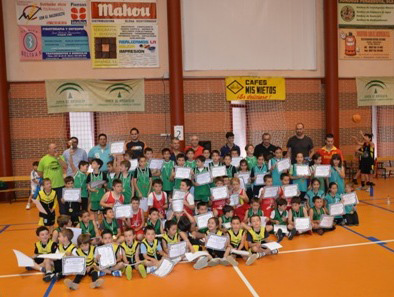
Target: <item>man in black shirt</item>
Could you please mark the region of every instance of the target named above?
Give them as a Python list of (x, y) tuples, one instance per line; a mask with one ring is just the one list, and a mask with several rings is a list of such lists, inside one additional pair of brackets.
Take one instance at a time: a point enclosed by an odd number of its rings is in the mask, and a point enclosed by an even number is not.
[(258, 144), (255, 148), (254, 152), (254, 156), (257, 158), (262, 154), (263, 154), (266, 161), (267, 161), (273, 157), (275, 152), (276, 146), (271, 144), (270, 142), (271, 140), (271, 135), (268, 133), (264, 133), (262, 136), (262, 143)]
[(304, 158), (309, 158), (313, 155), (314, 151), (313, 147), (313, 143), (312, 139), (304, 134), (304, 124), (300, 123), (299, 122), (296, 126), (296, 135), (295, 135), (288, 139), (287, 146), (288, 151), (287, 156), (291, 156), (291, 160), (293, 164), (295, 161), (297, 153), (303, 153)]
[(146, 144), (142, 141), (139, 140), (139, 131), (137, 128), (133, 128), (130, 130), (131, 140), (131, 141), (126, 144), (126, 146), (127, 150), (131, 150), (133, 153), (133, 159), (136, 159), (143, 155)]

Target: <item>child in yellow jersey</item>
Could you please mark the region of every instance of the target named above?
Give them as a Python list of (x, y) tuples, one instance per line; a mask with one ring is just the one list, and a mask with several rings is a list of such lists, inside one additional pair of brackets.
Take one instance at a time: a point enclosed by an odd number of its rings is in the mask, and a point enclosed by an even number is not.
[(268, 232), (265, 227), (261, 226), (261, 220), (260, 216), (254, 214), (251, 218), (251, 228), (248, 230), (247, 235), (247, 239), (246, 239), (251, 252), (257, 254), (257, 257), (260, 258), (270, 254), (278, 254), (278, 250), (274, 250), (270, 251), (270, 250), (262, 247), (262, 244), (266, 242), (269, 235)]
[(76, 251), (77, 256), (85, 257), (86, 261), (86, 270), (85, 274), (76, 275), (73, 281), (69, 279), (65, 279), (64, 282), (69, 289), (74, 290), (78, 289), (80, 281), (87, 275), (91, 276), (92, 281), (90, 285), (91, 288), (95, 288), (99, 287), (103, 284), (104, 280), (99, 278), (98, 271), (98, 267), (95, 261), (98, 261), (98, 257), (95, 257), (95, 247), (91, 243), (91, 239), (89, 234), (80, 234), (77, 240), (78, 248)]
[[(247, 231), (244, 229), (242, 229), (241, 219), (237, 216), (234, 216), (231, 220), (231, 228), (227, 232), (228, 239), (230, 243), (231, 249), (232, 257), (242, 257), (246, 261), (246, 265), (250, 265), (254, 263), (257, 258), (256, 254), (247, 255), (245, 247), (246, 237)], [(244, 254), (242, 255), (242, 251)]]
[(58, 204), (56, 192), (52, 188), (50, 179), (46, 178), (43, 181), (43, 190), (39, 191), (38, 195), (37, 200), (42, 205), (44, 212), (39, 212), (39, 217), (40, 217), (38, 225), (40, 226), (44, 226), (48, 227), (49, 232), (52, 233), (55, 220), (56, 216), (55, 214), (55, 210)]
[[(210, 248), (206, 247), (206, 249), (210, 255), (210, 259), (207, 266), (215, 266), (219, 264), (226, 266), (230, 264), (236, 266), (238, 265), (234, 258), (230, 256), (231, 247), (229, 242), (227, 241), (225, 250), (217, 250)], [(219, 219), (217, 217), (213, 217), (208, 220), (208, 231), (206, 232), (205, 243), (209, 240), (209, 236), (214, 235), (220, 236), (224, 236), (222, 231), (218, 228), (220, 227), (219, 223)]]
[(167, 256), (166, 252), (163, 249), (159, 240), (155, 238), (156, 234), (154, 228), (151, 226), (147, 226), (145, 229), (145, 239), (141, 243), (140, 250), (142, 255), (144, 259), (144, 264), (148, 267), (147, 272), (150, 273), (154, 272), (160, 264), (160, 259)]
[(104, 269), (100, 271), (99, 272), (99, 277), (105, 276), (107, 274), (111, 274), (115, 277), (119, 277), (123, 276), (121, 270), (125, 269), (125, 256), (122, 250), (118, 244), (114, 243), (113, 234), (110, 230), (106, 229), (101, 233), (103, 244), (106, 245), (112, 245), (113, 250), (116, 260), (116, 264), (113, 266)]
[(36, 229), (36, 234), (39, 240), (35, 244), (34, 256), (33, 257), (34, 262), (34, 266), (30, 267), (26, 267), (27, 270), (31, 270), (34, 269), (39, 271), (45, 273), (43, 280), (46, 282), (50, 282), (55, 275), (52, 271), (52, 260), (42, 258), (38, 258), (39, 255), (46, 254), (55, 253), (57, 248), (57, 244), (51, 240), (48, 228), (44, 226), (41, 226)]
[(146, 271), (144, 265), (141, 263), (139, 243), (136, 239), (133, 229), (128, 228), (124, 231), (124, 235), (125, 241), (119, 246), (123, 249), (123, 253), (126, 258), (126, 262), (125, 273), (128, 280), (132, 280), (132, 267), (137, 268), (142, 278), (146, 278)]
[[(181, 239), (178, 233), (178, 230), (177, 223), (173, 221), (166, 221), (165, 224), (165, 233), (163, 234), (162, 241), (162, 247), (164, 251), (164, 252), (168, 254), (169, 250), (169, 245), (179, 243)], [(189, 241), (190, 247), (189, 245), (189, 249), (193, 249)]]
[[(68, 229), (63, 229), (59, 234), (59, 238), (58, 236), (59, 241), (58, 248), (56, 252), (64, 254), (64, 256), (77, 256), (76, 252), (76, 248), (74, 244), (71, 241), (74, 235), (72, 230)], [(59, 260), (53, 260), (53, 265), (55, 269), (55, 272), (58, 273), (57, 278), (58, 281), (61, 278), (63, 278), (62, 273), (62, 261), (61, 259)]]

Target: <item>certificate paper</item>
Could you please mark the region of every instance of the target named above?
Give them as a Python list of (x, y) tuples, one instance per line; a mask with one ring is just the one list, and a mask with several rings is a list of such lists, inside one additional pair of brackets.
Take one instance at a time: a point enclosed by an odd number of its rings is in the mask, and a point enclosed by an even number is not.
[(228, 198), (228, 191), (227, 186), (223, 186), (221, 187), (215, 187), (210, 189), (211, 191), (211, 195), (213, 196), (213, 200), (222, 200)]
[(43, 254), (36, 257), (39, 258), (55, 260), (59, 260), (63, 258), (65, 254), (63, 253), (55, 253), (51, 254)]
[(341, 203), (334, 203), (336, 204), (331, 204), (329, 208), (329, 212), (331, 216), (339, 216), (344, 214), (345, 213), (345, 209), (343, 204)]
[(138, 166), (138, 159), (133, 159), (129, 161), (130, 163), (130, 167), (129, 172), (131, 171), (135, 171)]
[(115, 217), (116, 219), (125, 218), (131, 218), (133, 213), (132, 210), (131, 204), (127, 204), (129, 205), (121, 205), (114, 207)]
[(77, 239), (82, 232), (82, 229), (81, 228), (77, 228), (67, 227), (67, 229), (69, 229), (73, 232), (73, 236), (72, 240), (71, 240), (73, 244), (77, 244)]
[(182, 200), (173, 200), (172, 203), (172, 210), (175, 212), (182, 212), (184, 209), (184, 201)]
[(148, 198), (144, 197), (140, 198), (140, 208), (145, 212), (149, 211), (148, 210)]
[(101, 270), (115, 265), (116, 263), (116, 259), (112, 246), (112, 244), (106, 244), (108, 245), (97, 246), (96, 249), (97, 254), (99, 254), (100, 255), (99, 264)]
[(162, 159), (151, 159), (149, 164), (149, 168), (153, 170), (161, 170), (163, 166), (164, 160)]
[(240, 161), (244, 158), (240, 157), (234, 157), (233, 159), (232, 157), (231, 165), (235, 167), (239, 167), (240, 165)]
[(240, 203), (239, 194), (234, 194), (230, 195), (230, 206), (236, 206)]
[(236, 176), (238, 176), (238, 178), (242, 179), (245, 185), (248, 184), (249, 184), (250, 174), (250, 172), (243, 172), (245, 173), (240, 173)]
[(213, 234), (209, 234), (207, 239), (206, 246), (206, 248), (209, 248), (215, 250), (221, 251), (225, 251), (227, 244), (227, 236), (221, 236)]
[(324, 228), (332, 228), (334, 222), (334, 218), (333, 216), (323, 215), (321, 216), (321, 220), (319, 226), (319, 227)]
[(173, 202), (175, 200), (181, 200), (183, 201), (186, 195), (186, 192), (179, 190), (175, 190), (174, 189), (172, 198)]
[(346, 194), (342, 195), (343, 203), (345, 206), (348, 205), (353, 205), (358, 204), (358, 199), (356, 193), (353, 192), (353, 193)]
[(63, 199), (67, 202), (81, 202), (81, 188), (63, 188)]
[(17, 250), (13, 250), (14, 253), (17, 259), (18, 265), (18, 267), (30, 267), (34, 266), (34, 260), (23, 253)]
[(210, 184), (212, 181), (211, 175), (210, 172), (203, 172), (205, 173), (200, 173), (195, 175), (195, 181), (200, 185)]
[(110, 148), (110, 153), (113, 154), (124, 154), (125, 141), (122, 142), (115, 142), (111, 143)]
[(222, 227), (226, 229), (230, 229), (231, 227), (231, 223), (229, 222), (222, 224)]
[(296, 172), (297, 176), (309, 176), (311, 175), (309, 166), (307, 165), (295, 165), (296, 169)]
[(283, 186), (284, 197), (287, 198), (291, 198), (297, 196), (298, 196), (298, 186), (297, 184), (293, 184), (291, 185), (287, 185)]
[(279, 191), (279, 187), (277, 186), (271, 186), (269, 187), (265, 187), (264, 189), (264, 193), (263, 197), (264, 199), (271, 198), (276, 198), (278, 195)]
[(257, 185), (263, 185), (265, 184), (264, 180), (264, 176), (267, 174), (257, 174), (256, 177), (254, 184)]
[(65, 275), (74, 275), (79, 274), (84, 275), (86, 270), (86, 259), (85, 257), (71, 256), (69, 257), (64, 257), (62, 260), (62, 274)]
[(312, 228), (309, 216), (304, 218), (294, 218), (295, 227), (297, 231), (307, 231), (312, 229)]
[(208, 213), (195, 216), (198, 229), (202, 229), (207, 228), (208, 220), (213, 217), (213, 213), (212, 212), (208, 212)]
[(94, 181), (90, 182), (90, 186), (91, 188), (95, 188), (97, 189), (102, 188), (102, 186), (107, 182), (104, 180), (97, 180), (99, 181)]
[(185, 241), (180, 242), (175, 244), (169, 244), (168, 247), (169, 253), (168, 251), (169, 258), (176, 258), (182, 256), (186, 253), (187, 249), (187, 245)]
[(186, 253), (185, 256), (187, 260), (187, 261), (191, 262), (195, 260), (200, 257), (204, 256), (208, 256), (209, 255), (208, 252), (204, 251), (197, 251), (199, 252), (191, 253)]
[(170, 273), (174, 267), (174, 263), (171, 261), (167, 259), (164, 259), (161, 263), (159, 267), (153, 272), (153, 274), (159, 277), (164, 277)]
[(329, 165), (317, 165), (315, 169), (314, 177), (329, 177), (330, 175), (330, 170), (331, 166)]
[(280, 173), (286, 170), (290, 169), (291, 164), (290, 159), (286, 158), (287, 159), (284, 159), (276, 163), (277, 165), (278, 172)]
[(191, 168), (185, 167), (175, 167), (175, 178), (178, 179), (190, 179), (191, 175)]
[(261, 222), (261, 226), (264, 227), (266, 226), (267, 221), (267, 217), (263, 216), (260, 216)]
[(212, 161), (212, 159), (206, 159), (204, 163), (204, 167), (209, 167), (209, 165)]
[(226, 166), (220, 166), (214, 167), (214, 166), (210, 168), (211, 172), (212, 179), (213, 178), (218, 177), (225, 176), (227, 175), (226, 168)]
[(283, 233), (287, 234), (288, 232), (287, 226), (285, 225), (274, 225), (274, 231), (276, 234), (278, 230), (281, 229)]
[(261, 247), (266, 248), (272, 251), (273, 250), (282, 248), (282, 245), (276, 242), (268, 242), (270, 243), (265, 243), (261, 245), (263, 246)]

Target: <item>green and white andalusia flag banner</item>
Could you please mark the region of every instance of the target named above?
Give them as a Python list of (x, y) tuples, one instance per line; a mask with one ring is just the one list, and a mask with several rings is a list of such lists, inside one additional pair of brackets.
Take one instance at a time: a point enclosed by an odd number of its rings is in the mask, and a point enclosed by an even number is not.
[(394, 77), (356, 77), (357, 90), (357, 94), (358, 106), (373, 106), (394, 105)]
[(47, 99), (48, 113), (77, 112), (103, 112), (126, 111), (134, 111), (143, 112), (145, 108), (144, 79), (138, 80), (116, 81), (88, 80), (46, 80), (46, 95)]

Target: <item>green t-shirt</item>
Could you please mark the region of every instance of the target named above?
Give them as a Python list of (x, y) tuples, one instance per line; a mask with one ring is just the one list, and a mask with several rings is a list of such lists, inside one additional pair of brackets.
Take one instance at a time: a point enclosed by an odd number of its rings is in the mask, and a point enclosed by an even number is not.
[(87, 180), (87, 175), (84, 173), (78, 170), (74, 177), (74, 187), (77, 188), (81, 188), (81, 197), (83, 198), (87, 198), (89, 197), (86, 180)]
[[(51, 184), (52, 188), (57, 188), (62, 187), (66, 184), (64, 184), (63, 173), (63, 169), (56, 157), (50, 155), (46, 155), (40, 160), (37, 171), (42, 172), (43, 172), (43, 178), (48, 178), (51, 180)], [(64, 162), (64, 157), (60, 155), (60, 157)]]

